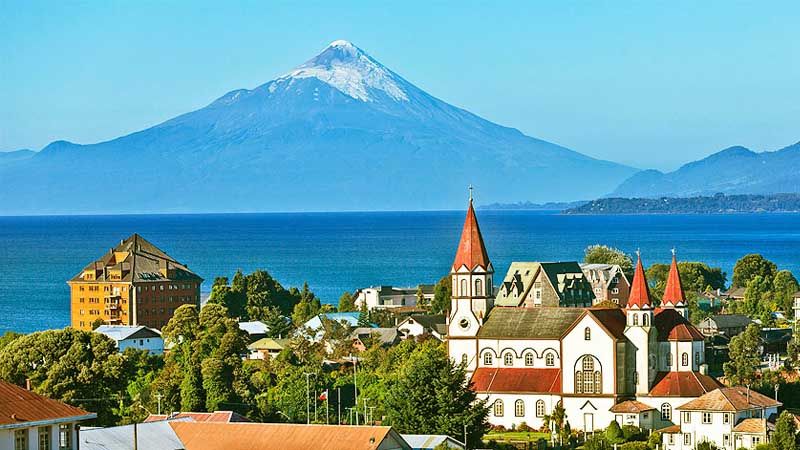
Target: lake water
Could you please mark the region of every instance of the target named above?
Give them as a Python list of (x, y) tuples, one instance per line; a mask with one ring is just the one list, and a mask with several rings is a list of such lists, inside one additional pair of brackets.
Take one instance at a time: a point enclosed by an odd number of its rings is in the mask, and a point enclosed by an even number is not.
[[(203, 291), (208, 291), (215, 276), (232, 276), (236, 269), (248, 271), (264, 267), (285, 286), (300, 286), (305, 280), (324, 302), (335, 303), (342, 292), (366, 286), (384, 284), (407, 286), (434, 282), (449, 271), (465, 214), (462, 210), (438, 212), (383, 212), (355, 213), (160, 215), (24, 217), (0, 217), (0, 332), (11, 330), (23, 332), (62, 327), (69, 324), (69, 295), (66, 281), (125, 237), (137, 232), (205, 278)], [(736, 260), (747, 253), (760, 252), (780, 266), (800, 275), (800, 214), (588, 216), (568, 216), (555, 213), (523, 211), (477, 211), (488, 252), (500, 277), (512, 261), (581, 260), (585, 246), (596, 243), (608, 244), (632, 253), (640, 247), (645, 264), (669, 261), (671, 247), (678, 247), (680, 260), (703, 261), (731, 273)]]

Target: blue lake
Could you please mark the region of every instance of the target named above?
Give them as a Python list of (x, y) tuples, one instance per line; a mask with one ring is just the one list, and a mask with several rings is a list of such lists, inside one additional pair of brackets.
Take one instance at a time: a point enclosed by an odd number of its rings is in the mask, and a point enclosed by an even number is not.
[[(67, 326), (69, 322), (69, 294), (65, 281), (122, 239), (137, 232), (205, 278), (203, 290), (208, 291), (215, 276), (230, 276), (239, 268), (246, 271), (264, 267), (285, 286), (300, 286), (305, 280), (325, 302), (335, 303), (342, 291), (378, 284), (405, 286), (434, 282), (449, 271), (463, 222), (465, 211), (407, 212), (173, 215), (0, 217), (0, 333), (9, 330), (24, 332)], [(735, 260), (748, 253), (759, 252), (779, 265), (800, 275), (800, 214), (570, 216), (546, 212), (478, 210), (478, 217), (488, 251), (497, 272), (503, 275), (511, 261), (580, 260), (587, 245), (603, 242), (631, 253), (641, 247), (645, 264), (669, 261), (671, 247), (678, 247), (680, 260), (703, 261), (731, 273)]]

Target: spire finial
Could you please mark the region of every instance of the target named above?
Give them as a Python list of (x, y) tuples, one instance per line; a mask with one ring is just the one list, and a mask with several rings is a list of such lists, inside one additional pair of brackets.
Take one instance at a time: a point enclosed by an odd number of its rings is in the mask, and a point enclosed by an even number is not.
[(677, 252), (675, 247), (674, 246), (671, 250), (673, 258), (674, 257), (676, 257), (676, 254)]
[(473, 189), (474, 189), (472, 184), (469, 184), (468, 188), (469, 192), (469, 201), (472, 202), (473, 200)]
[(640, 248), (637, 248), (635, 254), (636, 252), (637, 258), (639, 258), (640, 260), (641, 254)]

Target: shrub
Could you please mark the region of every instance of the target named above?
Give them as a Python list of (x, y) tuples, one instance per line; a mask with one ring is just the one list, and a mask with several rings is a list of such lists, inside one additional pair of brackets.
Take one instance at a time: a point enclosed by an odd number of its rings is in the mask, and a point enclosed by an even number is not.
[(621, 427), (621, 428), (624, 439), (626, 442), (631, 441), (642, 441), (646, 440), (646, 434), (638, 427), (631, 425), (625, 425)]
[(634, 441), (632, 442), (627, 442), (622, 444), (618, 446), (618, 450), (648, 450), (648, 446), (646, 442), (640, 441)]
[(704, 441), (697, 444), (696, 450), (718, 450), (718, 447), (714, 444), (708, 441)]
[(602, 435), (597, 434), (588, 438), (585, 442), (583, 446), (583, 450), (608, 450), (612, 448), (612, 447)]
[(760, 444), (755, 447), (755, 450), (775, 450), (775, 447), (770, 443), (763, 443), (765, 444)]
[(662, 442), (662, 436), (660, 432), (652, 432), (649, 437), (647, 441), (648, 448), (652, 450), (663, 447)]
[(616, 420), (612, 420), (608, 426), (605, 431), (605, 437), (608, 442), (612, 444), (624, 442), (623, 433), (619, 425)]

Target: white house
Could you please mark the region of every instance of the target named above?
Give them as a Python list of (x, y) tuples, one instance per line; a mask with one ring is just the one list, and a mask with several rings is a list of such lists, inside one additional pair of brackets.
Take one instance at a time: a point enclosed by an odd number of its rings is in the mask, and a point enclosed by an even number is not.
[(152, 354), (163, 354), (164, 350), (164, 342), (161, 333), (157, 330), (143, 326), (105, 325), (101, 325), (93, 331), (103, 334), (115, 341), (119, 352), (123, 352), (128, 348), (134, 348), (140, 350), (146, 350)]
[(78, 425), (80, 422), (96, 418), (96, 414), (88, 412), (76, 407), (36, 394), (29, 390), (4, 381), (0, 381), (0, 449), (51, 450), (73, 450), (78, 448), (79, 429)]
[(245, 322), (239, 322), (238, 325), (240, 329), (248, 334), (248, 338), (250, 342), (254, 342), (267, 336), (269, 332), (269, 327), (261, 321), (249, 321)]
[(430, 450), (447, 448), (448, 449), (457, 449), (464, 450), (464, 444), (446, 435), (431, 435), (409, 434), (401, 434), (402, 438), (408, 443), (412, 450)]
[(509, 427), (523, 422), (534, 428), (542, 427), (544, 417), (561, 404), (573, 430), (594, 431), (606, 428), (611, 421), (637, 425), (646, 429), (660, 429), (678, 424), (678, 407), (724, 386), (706, 373), (704, 335), (688, 321), (687, 303), (681, 284), (674, 252), (661, 307), (655, 308), (651, 300), (642, 262), (639, 257), (625, 308), (607, 307), (552, 307), (531, 305), (497, 306), (484, 287), (492, 285), (494, 270), (485, 248), (471, 200), (451, 272), (453, 290), (448, 320), (447, 350), (454, 362), (463, 364), (480, 399), (484, 399), (490, 407), (489, 423)]
[(368, 310), (381, 309), (389, 309), (417, 305), (421, 295), (424, 302), (429, 304), (434, 297), (434, 285), (430, 284), (421, 284), (417, 287), (400, 288), (391, 286), (381, 286), (358, 289), (355, 293), (354, 297), (355, 307), (360, 308), (365, 303)]
[(397, 329), (404, 340), (410, 337), (418, 337), (424, 335), (429, 335), (434, 337), (439, 340), (443, 340), (447, 333), (446, 317), (442, 314), (436, 315), (421, 315), (411, 315), (397, 325)]

